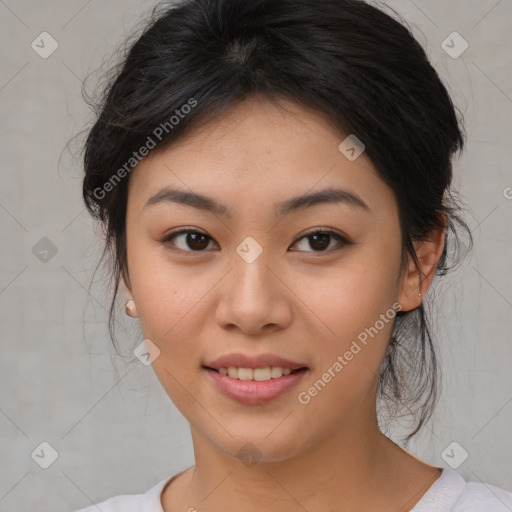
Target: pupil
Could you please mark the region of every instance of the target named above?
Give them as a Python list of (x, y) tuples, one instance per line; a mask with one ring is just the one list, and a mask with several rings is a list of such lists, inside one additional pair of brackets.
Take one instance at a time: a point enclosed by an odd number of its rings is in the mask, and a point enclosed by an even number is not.
[[(331, 235), (325, 234), (314, 234), (316, 235), (312, 235), (313, 240), (314, 239), (317, 239), (319, 236), (322, 240), (323, 238), (324, 243), (320, 243), (320, 249), (324, 249), (329, 246), (328, 240), (326, 244), (325, 242), (329, 237)], [(314, 250), (315, 248), (311, 242), (310, 241), (310, 245)], [(314, 242), (312, 243), (316, 243), (318, 242)]]
[[(205, 244), (206, 238), (204, 234), (198, 233), (189, 233), (187, 236), (187, 243), (191, 248), (196, 249), (203, 249), (209, 244)], [(203, 239), (203, 244), (199, 243), (198, 245), (197, 240), (197, 238), (199, 238), (202, 237)]]

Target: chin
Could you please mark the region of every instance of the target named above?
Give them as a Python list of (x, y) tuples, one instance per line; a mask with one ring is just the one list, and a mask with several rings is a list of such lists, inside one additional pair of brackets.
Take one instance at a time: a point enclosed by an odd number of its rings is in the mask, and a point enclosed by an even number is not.
[(257, 463), (266, 462), (280, 462), (288, 460), (298, 454), (304, 447), (300, 442), (300, 440), (286, 435), (278, 435), (275, 430), (269, 437), (266, 431), (263, 435), (260, 431), (258, 435), (252, 436), (245, 434), (229, 439), (228, 444), (221, 444), (217, 446), (227, 454), (238, 459), (248, 467), (251, 467)]

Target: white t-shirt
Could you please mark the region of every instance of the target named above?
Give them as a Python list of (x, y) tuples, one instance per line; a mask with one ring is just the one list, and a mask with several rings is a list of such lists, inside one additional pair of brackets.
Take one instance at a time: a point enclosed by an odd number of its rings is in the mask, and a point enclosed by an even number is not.
[[(512, 512), (512, 493), (487, 483), (475, 482), (466, 482), (460, 474), (453, 470), (446, 468), (410, 512)], [(103, 512), (164, 512), (160, 499), (162, 491), (167, 483), (178, 475), (178, 474), (169, 479), (164, 479), (143, 494), (133, 495), (121, 495), (110, 498), (98, 504), (77, 510), (74, 512), (98, 512), (98, 508)]]

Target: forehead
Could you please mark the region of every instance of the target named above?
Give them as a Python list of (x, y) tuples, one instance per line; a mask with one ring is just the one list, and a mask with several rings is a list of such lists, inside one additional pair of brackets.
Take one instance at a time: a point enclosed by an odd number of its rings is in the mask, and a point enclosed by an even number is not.
[(197, 129), (193, 129), (167, 148), (151, 152), (131, 173), (128, 200), (142, 208), (142, 203), (168, 185), (196, 191), (231, 202), (243, 199), (243, 204), (253, 201), (263, 205), (266, 201), (275, 203), (286, 198), (329, 187), (342, 187), (356, 192), (370, 207), (393, 206), (394, 198), (392, 191), (379, 176), (371, 161), (364, 152), (354, 160), (349, 160), (338, 146), (347, 138), (322, 114), (293, 102), (280, 100), (281, 107), (261, 98), (251, 98), (233, 106), (218, 118)]

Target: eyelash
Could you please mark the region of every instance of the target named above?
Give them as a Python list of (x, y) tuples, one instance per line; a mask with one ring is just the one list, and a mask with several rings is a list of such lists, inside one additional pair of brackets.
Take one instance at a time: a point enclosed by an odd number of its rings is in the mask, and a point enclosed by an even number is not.
[[(341, 249), (341, 246), (345, 246), (352, 245), (353, 243), (337, 232), (327, 229), (316, 228), (304, 234), (293, 242), (294, 245), (301, 240), (318, 234), (330, 236), (338, 242), (339, 246), (336, 248), (328, 250), (316, 251), (295, 251), (298, 252), (309, 252), (317, 254), (328, 254)], [(162, 243), (167, 244), (180, 235), (193, 233), (202, 235), (212, 240), (214, 240), (205, 233), (191, 229), (183, 229), (166, 235), (161, 241)], [(184, 253), (199, 253), (206, 252), (206, 249), (200, 250), (185, 250), (174, 247), (170, 247), (170, 250), (177, 251)]]

